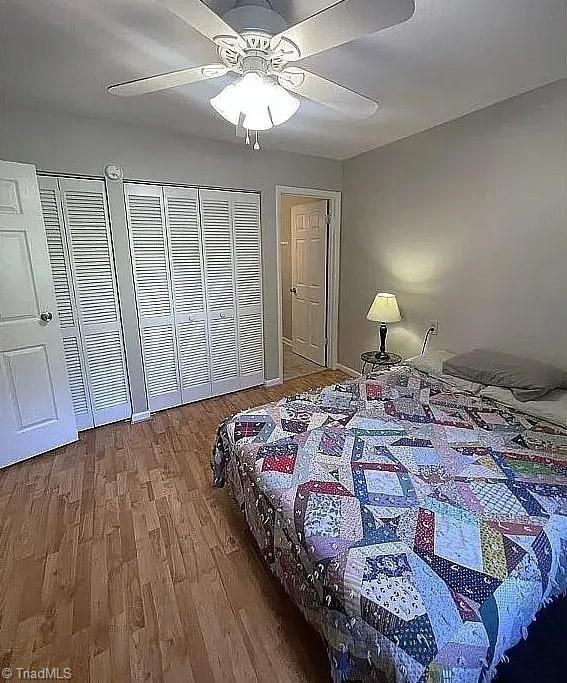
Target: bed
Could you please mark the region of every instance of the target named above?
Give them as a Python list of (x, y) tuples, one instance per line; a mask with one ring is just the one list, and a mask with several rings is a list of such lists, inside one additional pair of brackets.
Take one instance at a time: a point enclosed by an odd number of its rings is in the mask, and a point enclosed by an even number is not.
[(490, 680), (507, 650), (525, 636), (539, 609), (567, 589), (567, 431), (479, 395), (448, 384), (412, 367), (399, 367), (391, 371), (302, 393), (235, 415), (220, 426), (212, 459), (214, 486), (228, 486), (242, 510), (265, 561), (309, 621), (321, 633), (327, 645), (333, 681), (381, 681), (466, 682)]

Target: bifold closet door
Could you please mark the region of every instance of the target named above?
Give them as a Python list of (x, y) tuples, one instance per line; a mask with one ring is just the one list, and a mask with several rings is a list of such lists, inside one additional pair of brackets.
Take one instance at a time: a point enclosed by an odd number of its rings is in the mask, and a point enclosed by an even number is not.
[(131, 410), (112, 247), (104, 181), (67, 178), (40, 177), (40, 191), (59, 312), (64, 340), (64, 347), (78, 429), (82, 429), (131, 417)]
[(260, 227), (260, 199), (258, 194), (253, 193), (210, 190), (199, 190), (200, 197), (207, 305), (208, 313), (212, 384), (212, 393), (216, 395), (261, 384), (264, 380), (264, 365), (261, 250)]
[(183, 403), (195, 401), (211, 396), (211, 383), (206, 306), (200, 228), (199, 202), (198, 191), (192, 188), (164, 187), (163, 194), (167, 229), (170, 251), (170, 266), (180, 382)]
[(166, 224), (162, 186), (130, 183), (125, 185), (127, 210), (130, 232), (131, 249), (147, 391), (150, 411), (155, 411), (179, 405), (182, 401), (175, 326), (173, 296), (171, 284), (169, 248), (166, 230)]
[(263, 310), (262, 301), (262, 268), (260, 226), (260, 196), (254, 193), (232, 192), (233, 237), (235, 248), (235, 272), (237, 312), (238, 353), (240, 388), (255, 386), (264, 382)]
[(150, 410), (158, 410), (263, 383), (263, 346), (259, 195), (247, 193), (129, 183), (125, 187), (137, 302)]
[(73, 289), (69, 255), (65, 231), (57, 178), (40, 176), (39, 181), (41, 205), (47, 237), (48, 249), (63, 340), (65, 358), (71, 390), (74, 413), (78, 430), (94, 427), (94, 416), (91, 409), (87, 386), (86, 371), (79, 327), (79, 318)]
[(219, 395), (240, 389), (236, 308), (235, 267), (232, 221), (232, 192), (216, 190), (199, 190), (205, 274), (205, 286), (207, 302), (210, 362), (211, 366), (211, 395)]

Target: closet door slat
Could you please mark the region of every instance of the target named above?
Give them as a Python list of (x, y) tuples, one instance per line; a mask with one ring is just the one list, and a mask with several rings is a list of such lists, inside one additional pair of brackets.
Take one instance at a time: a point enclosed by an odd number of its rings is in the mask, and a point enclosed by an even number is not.
[(172, 407), (181, 403), (181, 388), (178, 368), (173, 301), (169, 267), (169, 247), (167, 238), (162, 187), (158, 186), (130, 183), (125, 188), (131, 247), (146, 383), (150, 411)]
[(233, 231), (235, 250), (235, 269), (238, 333), (238, 361), (240, 373), (240, 387), (244, 388), (261, 384), (264, 380), (263, 308), (262, 307), (262, 269), (259, 195), (252, 193), (232, 192)]
[(79, 345), (79, 340), (75, 337), (63, 337), (64, 354), (68, 373), (71, 392), (74, 411), (78, 429), (85, 429), (94, 426), (93, 417), (89, 401), (88, 392), (85, 383), (85, 374), (83, 364), (83, 356), (82, 349)]
[(234, 264), (232, 240), (231, 215), (231, 193), (217, 190), (199, 190), (201, 206), (203, 239), (205, 260), (207, 300), (209, 311), (228, 311), (233, 312), (235, 301), (234, 274)]
[(166, 187), (163, 190), (170, 251), (170, 262), (180, 379), (183, 403), (202, 399), (211, 396), (211, 382), (206, 319), (206, 304), (202, 252), (198, 190), (190, 188)]
[(104, 181), (67, 178), (59, 178), (59, 184), (64, 218), (66, 226), (70, 260), (81, 331), (88, 391), (95, 425), (101, 425), (132, 416), (126, 368), (111, 238)]
[(79, 314), (76, 308), (72, 280), (72, 276), (60, 197), (58, 181), (56, 177), (39, 176), (40, 198), (47, 239), (49, 257), (53, 276), (57, 307), (63, 339), (64, 354), (69, 378), (73, 407), (77, 428), (81, 430), (93, 427), (94, 423), (87, 386), (86, 371), (79, 325)]
[[(40, 196), (48, 246), (50, 262), (52, 271), (57, 305), (61, 328), (76, 327), (76, 321), (72, 303), (73, 297), (71, 286), (71, 276), (68, 266), (69, 261), (65, 241), (58, 199), (57, 180), (43, 177), (40, 180)], [(55, 186), (47, 187), (45, 185), (52, 185), (51, 179)]]
[(240, 388), (238, 358), (238, 341), (235, 298), (235, 284), (232, 218), (232, 193), (218, 190), (199, 190), (204, 259), (206, 292), (208, 315), (209, 349), (212, 383), (212, 395), (220, 395)]

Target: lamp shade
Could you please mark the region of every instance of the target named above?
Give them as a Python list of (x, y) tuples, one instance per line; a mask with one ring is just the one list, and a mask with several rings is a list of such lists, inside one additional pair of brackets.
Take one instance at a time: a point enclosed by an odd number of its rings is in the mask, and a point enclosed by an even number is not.
[(367, 314), (367, 319), (372, 321), (390, 323), (399, 322), (401, 317), (397, 301), (395, 295), (390, 293), (377, 293)]

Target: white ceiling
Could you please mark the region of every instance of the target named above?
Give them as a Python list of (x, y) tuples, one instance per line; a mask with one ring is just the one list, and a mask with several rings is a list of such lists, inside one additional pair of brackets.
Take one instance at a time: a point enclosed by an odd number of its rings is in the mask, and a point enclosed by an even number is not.
[[(304, 99), (299, 113), (288, 123), (262, 136), (262, 146), (342, 159), (385, 144), (567, 76), (565, 55), (567, 18), (565, 0), (416, 0), (416, 12), (410, 21), (305, 60), (304, 67), (381, 101), (377, 114), (367, 121), (351, 121)], [(15, 106), (35, 107), (126, 122), (147, 124), (185, 133), (237, 142), (233, 128), (214, 113), (207, 101), (228, 81), (221, 79), (134, 98), (119, 98), (106, 93), (107, 85), (170, 70), (217, 61), (215, 49), (206, 39), (151, 0), (4, 0), (0, 5), (0, 86), (5, 102)], [(337, 0), (273, 0), (273, 7), (294, 23)], [(207, 0), (219, 13), (234, 5), (234, 0)]]

